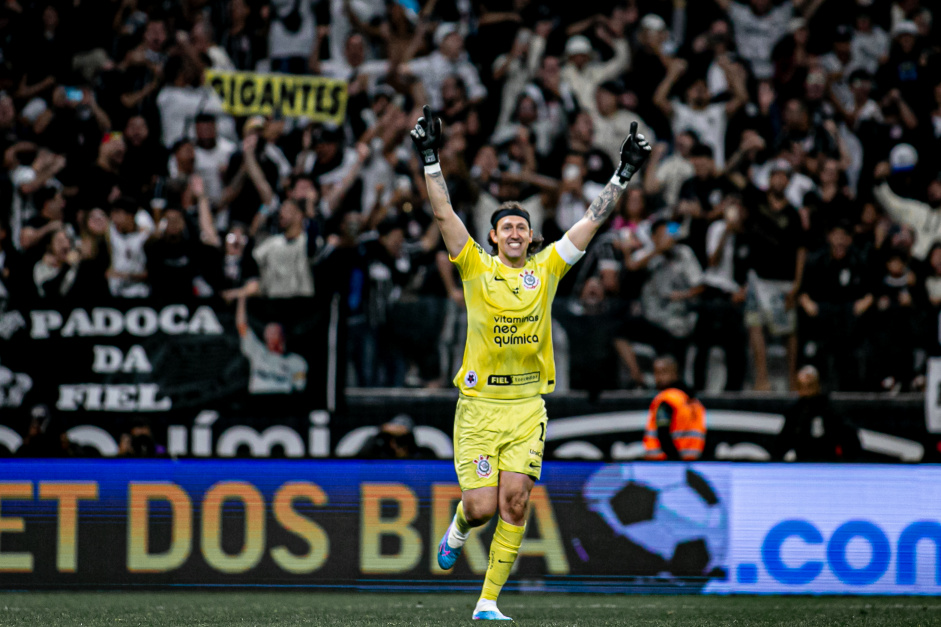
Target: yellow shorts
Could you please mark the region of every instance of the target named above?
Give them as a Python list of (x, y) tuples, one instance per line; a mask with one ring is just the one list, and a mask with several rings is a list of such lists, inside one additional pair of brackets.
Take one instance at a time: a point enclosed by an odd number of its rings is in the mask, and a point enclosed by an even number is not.
[(497, 486), (499, 481), (499, 471), (509, 471), (529, 475), (538, 480), (541, 474), (547, 418), (544, 400), (540, 396), (510, 400), (469, 397), (462, 394), (457, 403), (454, 427), (454, 453), (455, 466), (461, 489), (468, 490), (483, 487)]

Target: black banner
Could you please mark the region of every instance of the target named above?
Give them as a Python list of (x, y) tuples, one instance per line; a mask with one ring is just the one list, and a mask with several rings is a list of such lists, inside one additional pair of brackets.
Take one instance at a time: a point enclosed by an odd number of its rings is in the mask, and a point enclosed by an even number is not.
[[(315, 410), (337, 411), (342, 378), (342, 352), (336, 349), (343, 340), (338, 300), (314, 299), (251, 300), (246, 324), (237, 329), (235, 307), (198, 301), (187, 303), (159, 304), (147, 301), (121, 300), (101, 306), (5, 312), (0, 319), (0, 423), (24, 436), (34, 416), (50, 422), (45, 428), (71, 430), (78, 426), (90, 426), (78, 435), (104, 455), (111, 453), (106, 434), (117, 435), (132, 422), (147, 421), (154, 427), (158, 441), (163, 441), (168, 425), (209, 412), (231, 416), (295, 416)], [(10, 434), (0, 440), (9, 450)]]

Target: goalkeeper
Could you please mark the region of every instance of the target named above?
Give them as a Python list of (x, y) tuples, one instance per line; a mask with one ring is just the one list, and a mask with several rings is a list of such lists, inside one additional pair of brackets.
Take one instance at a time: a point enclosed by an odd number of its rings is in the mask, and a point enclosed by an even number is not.
[(510, 620), (497, 609), (496, 600), (507, 579), (523, 538), (530, 493), (541, 472), (547, 415), (542, 395), (552, 392), (555, 383), (550, 311), (559, 281), (582, 256), (589, 243), (616, 206), (629, 180), (648, 158), (651, 148), (642, 135), (637, 135), (635, 122), (621, 148), (621, 160), (617, 172), (578, 222), (559, 240), (537, 254), (530, 254), (533, 238), (529, 215), (517, 202), (502, 203), (492, 216), (489, 243), (495, 254), (489, 254), (475, 241), (453, 209), (437, 154), (443, 140), (440, 119), (433, 119), (428, 105), (410, 134), (422, 160), (431, 205), (451, 261), (456, 264), (462, 280), (468, 322), (463, 364), (453, 381), (460, 391), (454, 422), (454, 461), (463, 496), (453, 520), (438, 548), (438, 564), (445, 570), (453, 567), (472, 528), (483, 525), (499, 512), (483, 589), (474, 612), (473, 619)]

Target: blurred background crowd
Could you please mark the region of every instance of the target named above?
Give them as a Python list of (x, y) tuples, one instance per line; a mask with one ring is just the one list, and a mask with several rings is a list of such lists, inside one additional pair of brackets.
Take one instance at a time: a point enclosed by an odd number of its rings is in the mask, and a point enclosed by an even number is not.
[[(617, 213), (560, 288), (554, 333), (561, 386), (593, 390), (650, 387), (652, 355), (672, 354), (695, 390), (789, 389), (800, 365), (816, 365), (827, 389), (895, 392), (922, 389), (926, 356), (937, 348), (941, 284), (941, 40), (933, 23), (941, 4), (927, 0), (632, 0), (608, 1), (374, 0), (9, 0), (0, 7), (0, 140), (5, 174), (0, 181), (0, 309), (102, 304), (112, 299), (221, 299), (234, 309), (238, 300), (340, 294), (347, 327), (350, 385), (443, 387), (460, 363), (465, 322), (461, 287), (430, 214), (421, 167), (406, 136), (426, 101), (443, 120), (446, 143), (440, 155), (453, 203), (477, 241), (486, 241), (490, 215), (501, 201), (520, 200), (547, 243), (556, 240), (579, 218), (613, 173), (622, 140), (635, 120), (654, 147), (652, 159), (624, 194)], [(335, 126), (279, 116), (232, 118), (202, 78), (206, 69), (322, 75), (349, 82), (345, 121)]]

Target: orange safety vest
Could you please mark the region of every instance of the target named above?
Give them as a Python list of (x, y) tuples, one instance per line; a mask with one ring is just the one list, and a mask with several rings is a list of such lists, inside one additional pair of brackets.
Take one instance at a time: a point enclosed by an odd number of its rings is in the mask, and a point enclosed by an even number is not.
[(662, 405), (667, 404), (671, 409), (670, 431), (674, 444), (683, 461), (695, 461), (700, 457), (704, 449), (706, 432), (706, 410), (699, 401), (677, 388), (668, 388), (657, 395), (650, 406), (648, 422), (643, 440), (646, 460), (666, 460), (666, 455), (661, 448), (657, 428), (657, 417)]

